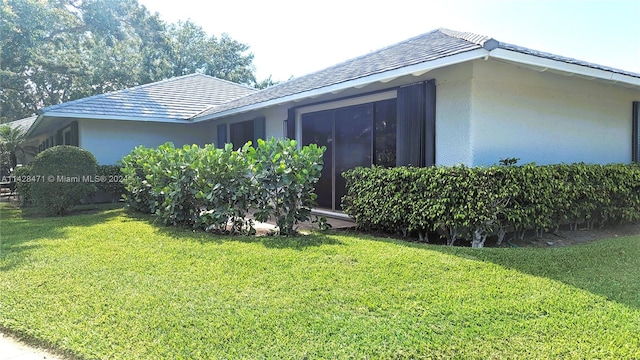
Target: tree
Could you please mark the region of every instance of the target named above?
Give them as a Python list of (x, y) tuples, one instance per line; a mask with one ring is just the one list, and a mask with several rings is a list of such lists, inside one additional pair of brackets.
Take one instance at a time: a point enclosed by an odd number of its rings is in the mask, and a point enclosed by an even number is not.
[(272, 80), (272, 75), (269, 75), (268, 77), (261, 81), (254, 84), (254, 87), (257, 89), (265, 89), (269, 87), (273, 86), (280, 83), (281, 82)]
[(204, 29), (190, 21), (185, 21), (170, 26), (168, 31), (172, 48), (172, 76), (181, 76), (197, 72), (227, 80), (252, 86), (256, 82), (253, 63), (254, 54), (247, 52), (250, 47), (232, 39), (226, 34), (222, 34), (220, 39), (214, 36), (208, 36)]
[(29, 116), (40, 108), (76, 99), (157, 81), (171, 77), (199, 72), (251, 86), (255, 83), (253, 60), (248, 45), (235, 41), (225, 34), (218, 38), (209, 35), (199, 26), (188, 21), (168, 26), (157, 15), (153, 15), (135, 0), (1, 0), (0, 5), (0, 105), (0, 123)]
[(34, 155), (36, 149), (31, 146), (24, 146), (26, 139), (26, 130), (19, 126), (14, 128), (7, 125), (2, 125), (0, 128), (0, 153), (7, 157), (6, 161), (9, 168), (13, 168), (15, 169), (18, 163), (18, 155), (24, 163), (26, 160), (26, 155)]

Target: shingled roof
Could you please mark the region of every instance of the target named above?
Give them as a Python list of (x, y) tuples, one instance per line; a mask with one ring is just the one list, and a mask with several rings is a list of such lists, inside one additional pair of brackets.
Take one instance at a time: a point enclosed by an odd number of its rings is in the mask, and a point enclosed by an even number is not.
[(495, 49), (500, 49), (536, 57), (613, 73), (640, 79), (640, 74), (612, 68), (509, 44), (500, 42), (489, 37), (467, 32), (460, 32), (441, 28), (412, 38), (305, 76), (300, 77), (274, 86), (253, 94), (242, 97), (208, 110), (197, 116), (196, 120), (208, 120), (247, 107), (258, 106), (264, 103), (277, 101), (289, 97), (315, 90), (329, 87), (379, 74), (383, 74), (404, 68), (410, 68), (420, 64), (432, 63), (437, 60), (444, 60), (453, 56), (482, 49), (486, 50), (483, 55), (478, 55), (478, 58), (485, 56)]
[(240, 112), (339, 90), (351, 86), (362, 86), (374, 81), (384, 81), (409, 74), (421, 74), (432, 69), (474, 59), (490, 57), (506, 61), (523, 62), (518, 56), (528, 57), (529, 65), (545, 68), (549, 63), (575, 66), (567, 72), (583, 69), (605, 72), (605, 76), (595, 75), (607, 80), (625, 82), (640, 88), (640, 74), (612, 68), (497, 41), (489, 37), (472, 33), (454, 31), (446, 29), (438, 29), (307, 75), (259, 91), (242, 85), (200, 74), (193, 74), (64, 103), (42, 109), (39, 113), (48, 116), (181, 122), (194, 121), (204, 121)]
[(19, 128), (23, 131), (25, 131), (29, 130), (37, 118), (37, 114), (29, 117), (13, 121), (6, 123), (0, 125), (6, 125), (13, 129)]
[(255, 93), (256, 89), (202, 74), (190, 74), (140, 86), (104, 94), (97, 95), (44, 108), (38, 113), (50, 116), (82, 117), (112, 119), (155, 120), (166, 120), (173, 121), (188, 120), (207, 110), (240, 97)]

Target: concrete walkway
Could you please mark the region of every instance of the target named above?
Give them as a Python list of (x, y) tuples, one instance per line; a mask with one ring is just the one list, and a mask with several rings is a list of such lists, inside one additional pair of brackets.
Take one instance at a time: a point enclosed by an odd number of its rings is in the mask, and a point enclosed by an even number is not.
[(45, 350), (34, 347), (18, 340), (0, 331), (0, 360), (44, 360), (42, 359), (51, 360), (65, 360), (65, 358), (52, 354)]

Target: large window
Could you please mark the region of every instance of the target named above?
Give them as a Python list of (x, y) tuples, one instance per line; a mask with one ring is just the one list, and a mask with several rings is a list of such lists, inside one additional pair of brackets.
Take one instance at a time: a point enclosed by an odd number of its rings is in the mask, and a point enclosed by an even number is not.
[(359, 166), (369, 166), (373, 164), (386, 167), (399, 166), (431, 166), (435, 164), (436, 155), (435, 136), (435, 121), (436, 89), (434, 80), (410, 84), (388, 91), (297, 108), (289, 109), (286, 127), (286, 136), (298, 139), (303, 146), (312, 143), (327, 147), (324, 157), (324, 166), (322, 176), (316, 187), (319, 207), (335, 210), (341, 210), (341, 198), (346, 192), (344, 180), (341, 175), (343, 171)]
[(250, 141), (254, 141), (254, 125), (253, 121), (243, 121), (245, 122), (236, 123), (230, 125), (230, 141), (234, 146), (234, 148), (239, 148), (243, 146), (246, 142)]
[(301, 141), (302, 146), (313, 143), (327, 148), (324, 157), (324, 165), (321, 177), (316, 187), (319, 207), (335, 210), (341, 210), (341, 199), (346, 193), (346, 186), (345, 181), (341, 174), (345, 171), (360, 166), (370, 166), (374, 164), (384, 166), (395, 166), (396, 160), (396, 98), (390, 98), (382, 100), (358, 104), (331, 109), (316, 111), (303, 112), (300, 117)]
[[(258, 139), (264, 139), (266, 135), (265, 121), (265, 117), (258, 117), (251, 120), (237, 123), (233, 123), (229, 125), (225, 124), (221, 124), (217, 126), (217, 146), (223, 148), (225, 143), (230, 142), (236, 149), (240, 148), (250, 141), (255, 145)], [(227, 125), (229, 130), (229, 137), (227, 140)]]

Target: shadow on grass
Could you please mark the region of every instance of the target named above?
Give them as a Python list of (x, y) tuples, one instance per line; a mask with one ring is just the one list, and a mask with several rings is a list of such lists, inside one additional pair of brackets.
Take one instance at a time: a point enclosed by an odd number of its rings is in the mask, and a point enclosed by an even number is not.
[(112, 206), (84, 208), (63, 217), (43, 217), (39, 215), (35, 215), (31, 212), (14, 208), (7, 204), (0, 204), (0, 259), (1, 263), (0, 270), (8, 270), (18, 265), (27, 259), (32, 249), (38, 248), (43, 245), (36, 240), (45, 239), (63, 239), (69, 234), (69, 227), (86, 227), (105, 222), (118, 215), (118, 211), (103, 211), (115, 208)]
[(163, 235), (174, 239), (188, 241), (198, 241), (204, 243), (216, 243), (220, 244), (227, 242), (259, 243), (267, 248), (280, 249), (289, 249), (302, 250), (309, 247), (315, 247), (325, 245), (343, 245), (343, 243), (330, 235), (335, 232), (331, 230), (324, 232), (317, 231), (310, 234), (301, 234), (297, 236), (288, 237), (275, 235), (259, 235), (255, 236), (239, 235), (231, 235), (211, 233), (203, 231), (180, 227), (166, 226), (153, 215), (141, 213), (128, 208), (126, 216), (133, 220), (142, 221), (152, 226)]
[(558, 248), (492, 248), (478, 249), (437, 246), (428, 246), (428, 249), (470, 260), (489, 262), (530, 275), (552, 279), (626, 305), (636, 309), (640, 309), (640, 254), (640, 235), (602, 240), (590, 243)]

